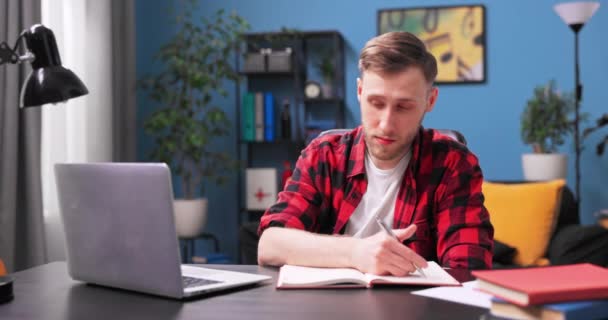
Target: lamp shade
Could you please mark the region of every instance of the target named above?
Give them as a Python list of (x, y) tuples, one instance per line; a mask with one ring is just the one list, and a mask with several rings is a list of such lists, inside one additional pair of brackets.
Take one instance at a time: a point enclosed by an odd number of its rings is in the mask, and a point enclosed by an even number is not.
[(33, 26), (24, 33), (28, 50), (33, 54), (34, 58), (32, 62), (32, 70), (26, 79), (21, 91), (20, 104), (21, 107), (39, 106), (48, 103), (56, 103), (87, 94), (88, 90), (81, 80), (70, 70), (62, 67), (61, 62), (54, 35), (50, 29), (38, 24)]
[(61, 66), (53, 66), (32, 70), (26, 79), (21, 92), (21, 107), (41, 106), (42, 104), (62, 102), (66, 100), (84, 95), (89, 92), (83, 83), (72, 71)]
[(570, 26), (577, 33), (584, 25), (594, 14), (600, 6), (600, 2), (588, 1), (583, 1), (581, 2), (573, 2), (561, 3), (554, 6), (556, 12), (564, 22)]

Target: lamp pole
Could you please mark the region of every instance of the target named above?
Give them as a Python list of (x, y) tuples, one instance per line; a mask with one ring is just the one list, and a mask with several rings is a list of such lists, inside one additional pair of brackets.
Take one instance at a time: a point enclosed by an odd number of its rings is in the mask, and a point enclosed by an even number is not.
[(575, 192), (577, 205), (577, 209), (580, 209), (581, 200), (580, 183), (580, 157), (582, 150), (579, 125), (580, 117), (580, 104), (582, 97), (582, 85), (580, 80), (579, 57), (579, 32), (585, 24), (594, 14), (600, 6), (599, 1), (576, 1), (570, 2), (560, 3), (554, 6), (554, 9), (561, 19), (574, 31), (575, 37), (575, 109), (574, 130), (575, 158)]
[(580, 81), (579, 52), (579, 32), (583, 25), (581, 24), (573, 24), (571, 27), (575, 35), (575, 113), (574, 130), (575, 158), (575, 191), (577, 203), (577, 207), (579, 207), (581, 202), (580, 183), (580, 157), (581, 151), (579, 127), (580, 115), (580, 103), (582, 96), (582, 85)]

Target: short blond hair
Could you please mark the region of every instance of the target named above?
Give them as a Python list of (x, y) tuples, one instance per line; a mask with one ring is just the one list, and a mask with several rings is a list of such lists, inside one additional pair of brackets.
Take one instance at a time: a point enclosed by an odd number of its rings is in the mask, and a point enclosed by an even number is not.
[(361, 77), (365, 71), (371, 71), (383, 73), (394, 73), (402, 71), (412, 66), (420, 68), (429, 83), (433, 83), (437, 75), (437, 63), (435, 58), (426, 48), (425, 44), (418, 38), (414, 35), (408, 32), (388, 32), (373, 38), (367, 42), (360, 54), (358, 66)]

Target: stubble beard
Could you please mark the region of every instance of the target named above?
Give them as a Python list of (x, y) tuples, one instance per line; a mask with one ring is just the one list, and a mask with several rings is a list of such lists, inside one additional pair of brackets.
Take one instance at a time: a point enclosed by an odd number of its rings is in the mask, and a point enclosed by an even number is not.
[(373, 136), (367, 135), (366, 133), (365, 138), (366, 145), (369, 153), (375, 158), (382, 161), (388, 161), (400, 159), (406, 154), (410, 144), (404, 141), (395, 142), (388, 146), (383, 145), (374, 140)]
[(363, 125), (364, 133), (364, 140), (366, 144), (367, 151), (375, 158), (382, 161), (389, 161), (393, 160), (398, 161), (409, 151), (414, 140), (417, 135), (422, 123), (423, 117), (414, 131), (408, 133), (404, 139), (398, 139), (393, 143), (391, 145), (385, 146), (374, 140), (374, 134), (369, 132)]

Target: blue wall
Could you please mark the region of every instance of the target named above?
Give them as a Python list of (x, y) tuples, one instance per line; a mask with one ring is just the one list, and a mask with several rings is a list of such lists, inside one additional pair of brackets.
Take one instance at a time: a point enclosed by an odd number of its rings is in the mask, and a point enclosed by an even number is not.
[[(291, 0), (224, 0), (220, 1), (200, 0), (199, 15), (210, 15), (220, 8), (234, 10), (250, 22), (253, 31), (275, 31), (283, 27), (311, 30), (336, 29), (344, 35), (347, 45), (347, 125), (354, 126), (360, 123), (359, 107), (356, 99), (355, 80), (357, 76), (356, 64), (358, 52), (367, 40), (376, 35), (376, 14), (378, 9), (439, 5), (480, 4), (486, 5), (487, 69), (487, 83), (475, 85), (440, 86), (440, 94), (435, 110), (425, 118), (425, 127), (454, 128), (464, 133), (468, 140), (470, 149), (478, 155), (486, 178), (494, 180), (522, 179), (521, 154), (531, 151), (520, 139), (520, 115), (535, 86), (554, 78), (563, 90), (571, 91), (574, 86), (574, 35), (551, 8), (557, 1), (544, 0), (540, 1), (519, 0), (503, 1), (397, 1), (385, 0), (369, 1), (337, 0), (332, 1), (316, 0), (297, 1)], [(608, 2), (602, 1), (602, 7), (580, 33), (581, 78), (584, 86), (582, 110), (589, 113), (593, 119), (607, 111), (608, 91), (604, 87), (608, 80), (608, 43), (604, 32), (608, 29)], [(138, 0), (137, 5), (137, 77), (154, 70), (151, 64), (153, 53), (174, 31), (168, 21), (167, 9), (181, 2), (169, 0)], [(581, 218), (584, 223), (594, 223), (593, 212), (608, 207), (608, 154), (597, 158), (593, 148), (603, 134), (597, 134), (585, 142), (587, 148), (582, 156), (582, 199)], [(207, 229), (220, 237), (223, 250), (235, 257), (237, 248), (237, 205), (232, 194), (236, 194), (236, 175), (227, 185), (219, 188), (211, 186), (208, 194), (210, 206), (210, 221)], [(568, 140), (560, 151), (568, 153), (570, 158), (568, 185), (574, 188), (574, 158), (572, 141)], [(139, 126), (153, 104), (139, 93)], [(143, 161), (151, 142), (140, 130), (138, 154)], [(222, 140), (220, 145), (230, 152), (236, 152), (236, 134)], [(235, 120), (234, 98), (218, 100)]]

